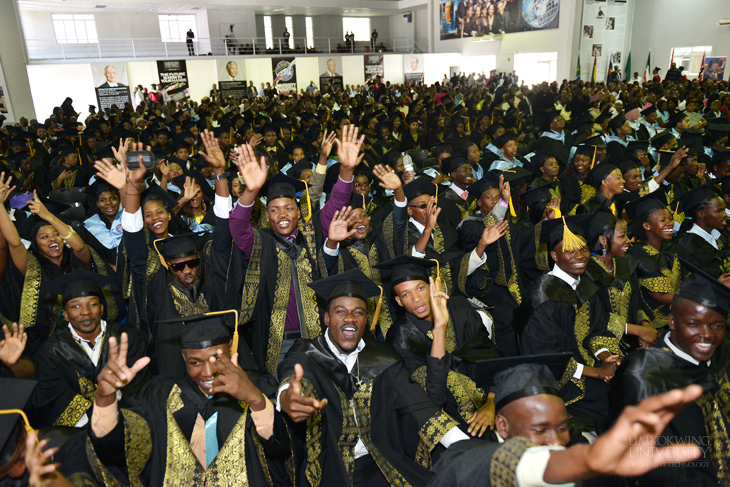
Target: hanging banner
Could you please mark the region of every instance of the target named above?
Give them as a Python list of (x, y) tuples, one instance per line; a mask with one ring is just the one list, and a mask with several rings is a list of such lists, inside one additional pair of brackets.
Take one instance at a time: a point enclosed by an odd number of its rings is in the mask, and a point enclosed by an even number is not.
[(374, 82), (377, 76), (380, 76), (381, 80), (383, 79), (384, 75), (384, 63), (382, 55), (364, 55), (365, 83)]
[(494, 3), (487, 3), (482, 6), (468, 0), (439, 0), (440, 36), (441, 40), (457, 38), (486, 36), (517, 32), (554, 29), (558, 28), (559, 22), (560, 0), (539, 0), (501, 1)]
[(703, 80), (723, 80), (727, 57), (709, 57), (705, 59), (705, 64), (703, 72)]
[(189, 93), (188, 80), (185, 60), (173, 60), (171, 61), (157, 61), (158, 73), (160, 84), (160, 90), (165, 96), (165, 100), (169, 99), (176, 102), (189, 98)]
[(131, 99), (126, 67), (126, 63), (113, 64), (91, 63), (92, 78), (94, 83), (98, 108), (101, 112), (115, 104), (119, 109), (123, 109), (126, 103), (131, 103)]
[(245, 98), (247, 81), (245, 79), (245, 59), (216, 59), (220, 96), (223, 99), (233, 96), (237, 99)]
[(320, 74), (319, 79), (321, 93), (328, 93), (334, 91), (335, 88), (343, 86), (343, 77), (341, 73), (342, 60), (341, 56), (320, 56), (318, 61)]
[(278, 58), (272, 58), (272, 69), (274, 81), (274, 86), (278, 91), (279, 94), (292, 94), (297, 92), (295, 57), (280, 57)]
[(420, 54), (403, 55), (404, 63), (404, 69), (405, 81), (414, 84), (423, 82), (424, 76), (424, 56)]

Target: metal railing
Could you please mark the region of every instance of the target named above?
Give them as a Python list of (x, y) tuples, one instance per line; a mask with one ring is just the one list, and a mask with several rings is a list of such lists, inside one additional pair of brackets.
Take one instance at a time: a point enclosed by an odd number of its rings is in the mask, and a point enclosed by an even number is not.
[(232, 57), (266, 55), (324, 54), (322, 53), (347, 54), (380, 53), (384, 52), (409, 53), (421, 51), (412, 38), (405, 37), (379, 38), (376, 43), (355, 41), (349, 44), (340, 38), (314, 38), (308, 43), (304, 37), (293, 37), (289, 43), (284, 37), (274, 38), (268, 49), (265, 37), (256, 38), (204, 38), (196, 39), (192, 46), (192, 55), (186, 42), (167, 42), (157, 38), (127, 38), (123, 39), (111, 38), (99, 39), (98, 42), (82, 44), (59, 43), (54, 39), (25, 39), (29, 60), (64, 60), (126, 58), (178, 58), (192, 56), (228, 56)]

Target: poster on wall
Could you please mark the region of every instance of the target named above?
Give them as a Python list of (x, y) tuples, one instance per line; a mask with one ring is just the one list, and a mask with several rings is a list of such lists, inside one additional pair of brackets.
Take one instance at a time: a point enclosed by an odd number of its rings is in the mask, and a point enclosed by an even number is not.
[(723, 80), (727, 57), (710, 57), (705, 59), (705, 64), (703, 70), (703, 80)]
[(320, 74), (319, 79), (320, 91), (326, 93), (334, 90), (335, 88), (343, 86), (342, 65), (342, 58), (339, 56), (320, 56), (318, 61)]
[(424, 76), (424, 55), (420, 54), (403, 55), (404, 63), (404, 69), (405, 81), (414, 84), (423, 82)]
[(246, 88), (247, 82), (245, 79), (245, 61), (242, 59), (216, 59), (218, 86), (221, 98), (234, 97), (238, 99), (246, 97)]
[(186, 64), (186, 60), (173, 60), (171, 61), (157, 61), (158, 73), (160, 84), (160, 90), (166, 95), (165, 100), (169, 99), (176, 102), (189, 98), (189, 91)]
[(6, 84), (1, 64), (0, 67), (0, 113), (6, 120), (4, 121), (14, 123), (15, 121), (11, 107), (9, 97), (5, 90), (7, 85)]
[(274, 82), (274, 86), (278, 91), (279, 94), (289, 94), (296, 93), (297, 85), (295, 59), (294, 57), (280, 57), (276, 58), (272, 58), (272, 67)]
[(439, 0), (440, 36), (441, 40), (540, 30), (559, 28), (559, 20), (560, 0), (534, 0), (508, 1), (502, 0), (482, 7), (471, 0)]
[(583, 63), (581, 77), (583, 79), (590, 79), (593, 65), (592, 61), (595, 57), (600, 61), (597, 65), (597, 80), (606, 80), (609, 62), (614, 66), (618, 65), (620, 71), (624, 71), (628, 55), (621, 55), (627, 44), (627, 21), (628, 11), (627, 2), (621, 2), (614, 0), (582, 0), (583, 6), (582, 22), (583, 30), (581, 38), (580, 51), (580, 59), (591, 59), (590, 63)]
[(100, 111), (103, 111), (115, 104), (119, 109), (123, 109), (126, 103), (131, 103), (131, 99), (128, 79), (127, 74), (126, 63), (109, 64), (97, 63), (91, 63), (92, 78), (94, 83), (96, 94), (97, 104)]
[(384, 61), (382, 55), (365, 55), (364, 57), (365, 83), (374, 82), (377, 76), (380, 76), (381, 80), (383, 79), (384, 75)]

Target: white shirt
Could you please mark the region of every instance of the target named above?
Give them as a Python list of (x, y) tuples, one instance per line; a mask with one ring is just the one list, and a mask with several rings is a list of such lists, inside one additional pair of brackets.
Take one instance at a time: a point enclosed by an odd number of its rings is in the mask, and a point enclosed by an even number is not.
[[(106, 327), (106, 321), (101, 320), (100, 327), (100, 331), (93, 345), (87, 340), (81, 337), (73, 328), (69, 322), (68, 327), (74, 339), (81, 347), (95, 366), (97, 367), (100, 356), (102, 347), (103, 337)], [(88, 413), (85, 413), (77, 422), (74, 426), (78, 428), (83, 427), (88, 423)]]
[(716, 249), (718, 248), (717, 240), (720, 238), (721, 234), (717, 229), (713, 229), (710, 233), (707, 232), (695, 223), (688, 232), (699, 236), (706, 241)]
[(466, 194), (468, 198), (468, 191), (460, 188), (456, 185), (451, 183), (450, 187), (459, 197), (463, 199), (462, 195)]
[[(695, 365), (700, 365), (700, 362), (690, 355), (680, 349), (670, 341), (671, 331), (665, 335), (664, 339), (665, 343), (670, 350), (676, 355), (681, 358)], [(708, 367), (711, 362), (712, 361), (708, 361)]]

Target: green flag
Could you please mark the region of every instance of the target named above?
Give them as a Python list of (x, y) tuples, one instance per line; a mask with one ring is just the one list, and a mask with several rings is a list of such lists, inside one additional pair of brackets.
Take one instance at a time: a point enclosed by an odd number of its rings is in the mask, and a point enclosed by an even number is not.
[(581, 79), (581, 69), (580, 56), (579, 54), (577, 61), (576, 72), (575, 79), (576, 81), (580, 81)]
[(631, 52), (629, 52), (624, 73), (624, 76), (626, 80), (630, 80), (634, 78), (633, 77), (631, 71)]

